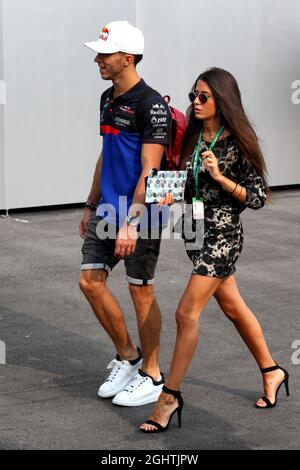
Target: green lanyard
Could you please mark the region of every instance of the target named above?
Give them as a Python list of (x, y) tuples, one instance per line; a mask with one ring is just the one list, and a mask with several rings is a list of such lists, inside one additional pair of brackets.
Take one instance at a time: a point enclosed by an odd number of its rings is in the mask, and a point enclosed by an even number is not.
[[(203, 127), (200, 132), (200, 133), (197, 145), (193, 166), (193, 173), (195, 181), (195, 186), (196, 198), (199, 199), (199, 174), (198, 170), (199, 156), (203, 133)], [(210, 145), (208, 149), (208, 151), (212, 151), (217, 141), (224, 130), (224, 126), (222, 126), (218, 131)]]

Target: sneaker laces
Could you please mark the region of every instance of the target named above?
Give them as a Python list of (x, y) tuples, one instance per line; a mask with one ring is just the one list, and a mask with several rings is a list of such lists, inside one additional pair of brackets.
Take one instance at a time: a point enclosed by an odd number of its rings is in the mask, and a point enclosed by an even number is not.
[(130, 393), (131, 393), (136, 389), (140, 387), (149, 377), (144, 377), (142, 376), (138, 373), (131, 382), (127, 386), (124, 390)]
[(113, 381), (117, 375), (122, 366), (123, 362), (118, 361), (117, 359), (114, 359), (108, 364), (107, 369), (112, 369), (112, 370), (105, 382), (113, 382)]

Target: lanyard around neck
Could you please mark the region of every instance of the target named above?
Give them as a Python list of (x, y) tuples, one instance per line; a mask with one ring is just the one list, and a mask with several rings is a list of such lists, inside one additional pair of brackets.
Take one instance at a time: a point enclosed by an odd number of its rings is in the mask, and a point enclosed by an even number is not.
[[(195, 188), (197, 200), (199, 197), (199, 174), (198, 170), (199, 156), (203, 133), (203, 127), (200, 132), (195, 155), (193, 167), (193, 171), (195, 182)], [(221, 135), (224, 130), (224, 126), (222, 126), (218, 131), (215, 136), (208, 149), (208, 151), (212, 151), (217, 141)]]

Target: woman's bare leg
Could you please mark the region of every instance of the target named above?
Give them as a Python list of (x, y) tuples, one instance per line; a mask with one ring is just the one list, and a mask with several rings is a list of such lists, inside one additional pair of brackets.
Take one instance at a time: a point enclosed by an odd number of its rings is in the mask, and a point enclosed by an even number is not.
[[(186, 289), (181, 299), (176, 312), (177, 332), (176, 342), (170, 372), (165, 386), (173, 390), (179, 390), (182, 381), (196, 349), (199, 336), (199, 318), (206, 304), (224, 280), (223, 278), (208, 277), (196, 275), (193, 275), (190, 280)], [(170, 395), (162, 392), (151, 416), (150, 419), (164, 426), (166, 425), (171, 414), (178, 405), (177, 399)], [(140, 428), (147, 430), (156, 429), (152, 425), (144, 423)]]
[[(234, 276), (230, 276), (219, 286), (214, 295), (224, 313), (233, 323), (247, 346), (253, 355), (257, 363), (260, 368), (266, 368), (275, 365), (275, 361), (272, 357), (265, 340), (261, 326), (255, 316), (247, 306), (242, 298), (238, 288), (236, 280)], [(276, 370), (263, 375), (264, 387), (265, 394), (273, 404), (275, 400), (275, 393), (278, 386), (285, 376), (282, 370)], [(258, 400), (257, 404), (263, 407), (267, 404), (262, 400)]]

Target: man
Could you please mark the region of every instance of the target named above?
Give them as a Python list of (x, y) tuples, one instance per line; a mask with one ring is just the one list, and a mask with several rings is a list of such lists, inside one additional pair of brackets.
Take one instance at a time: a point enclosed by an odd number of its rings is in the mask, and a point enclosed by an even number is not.
[[(152, 168), (159, 168), (165, 145), (169, 143), (170, 114), (165, 100), (139, 77), (135, 67), (143, 57), (144, 43), (142, 32), (125, 21), (115, 21), (104, 27), (97, 41), (84, 44), (98, 53), (95, 59), (102, 79), (112, 81), (113, 86), (104, 92), (101, 98), (100, 132), (103, 137), (103, 148), (97, 163), (92, 186), (80, 225), (80, 234), (84, 241), (82, 250), (83, 256), (80, 286), (100, 323), (113, 341), (117, 354), (107, 367), (112, 370), (107, 379), (100, 387), (98, 393), (100, 397), (114, 397), (113, 404), (127, 406), (138, 406), (156, 401), (162, 389), (164, 380), (159, 368), (159, 341), (161, 325), (161, 314), (153, 293), (153, 281), (160, 247), (161, 229), (157, 238), (147, 239), (138, 237), (138, 225), (147, 227), (148, 219), (145, 209), (145, 179)], [(126, 326), (122, 310), (107, 285), (107, 276), (120, 259), (124, 259), (130, 294), (135, 308), (142, 351), (133, 344)], [(103, 233), (111, 234), (115, 227), (115, 237), (104, 238)], [(92, 212), (97, 208), (96, 217)]]

